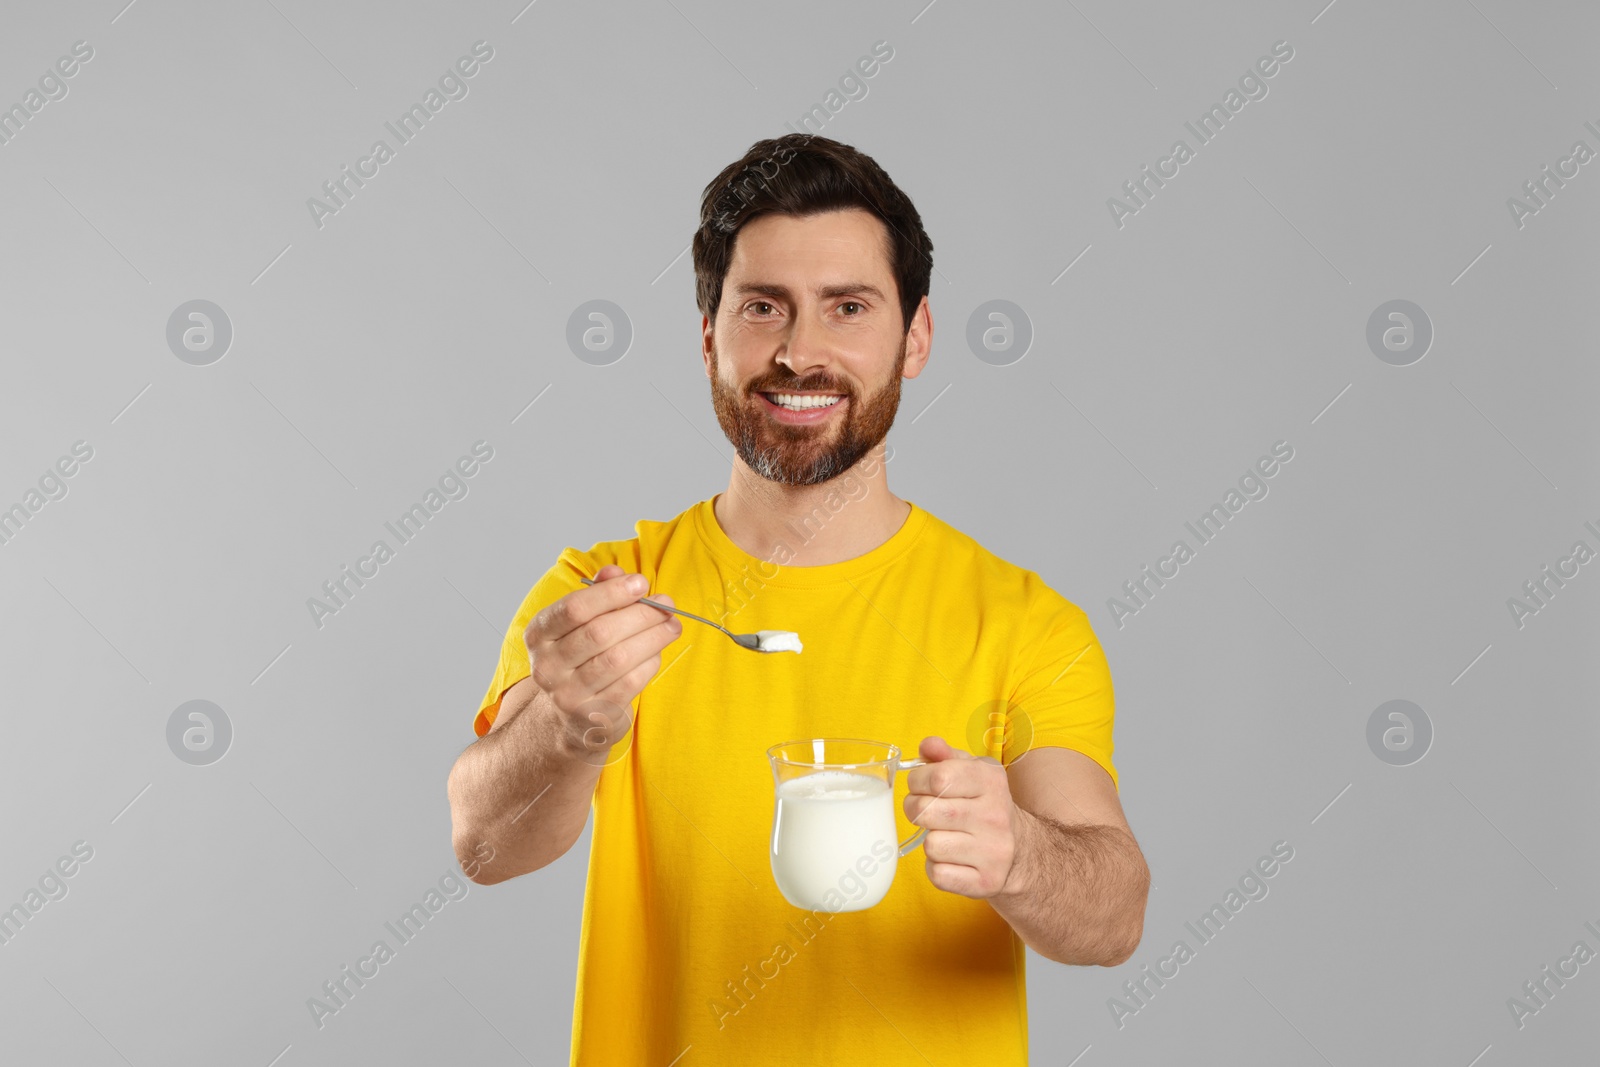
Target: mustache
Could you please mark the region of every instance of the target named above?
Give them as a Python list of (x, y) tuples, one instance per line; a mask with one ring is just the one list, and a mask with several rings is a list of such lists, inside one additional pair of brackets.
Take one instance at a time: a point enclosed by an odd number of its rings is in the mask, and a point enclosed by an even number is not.
[(827, 392), (848, 396), (852, 395), (852, 391), (845, 385), (828, 379), (801, 379), (765, 380), (754, 383), (748, 389), (752, 393), (793, 392)]

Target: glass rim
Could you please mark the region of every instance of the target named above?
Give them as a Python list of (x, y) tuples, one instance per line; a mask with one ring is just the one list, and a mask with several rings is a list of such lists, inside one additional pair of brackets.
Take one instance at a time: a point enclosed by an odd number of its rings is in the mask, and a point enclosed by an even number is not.
[[(767, 757), (775, 764), (794, 767), (849, 769), (884, 766), (898, 763), (903, 751), (893, 743), (861, 738), (833, 737), (815, 738), (802, 738), (779, 743), (767, 748)], [(786, 758), (780, 751), (794, 746), (814, 746), (818, 741), (826, 743), (846, 743), (863, 745), (887, 751), (887, 755), (882, 759), (848, 761), (838, 760), (798, 760)]]

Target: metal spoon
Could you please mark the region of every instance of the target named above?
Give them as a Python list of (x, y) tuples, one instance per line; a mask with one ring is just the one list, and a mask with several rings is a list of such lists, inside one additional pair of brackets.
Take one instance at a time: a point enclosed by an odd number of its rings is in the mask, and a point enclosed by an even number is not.
[[(774, 647), (767, 647), (788, 637), (793, 637), (795, 645), (799, 645), (798, 635), (785, 631), (761, 631), (757, 633), (735, 634), (717, 623), (694, 614), (641, 597), (638, 602), (646, 604), (661, 610), (686, 617), (716, 628), (742, 647), (754, 651), (769, 653), (784, 651), (800, 652), (800, 648)], [(579, 580), (587, 585), (595, 585), (594, 580), (584, 577)]]

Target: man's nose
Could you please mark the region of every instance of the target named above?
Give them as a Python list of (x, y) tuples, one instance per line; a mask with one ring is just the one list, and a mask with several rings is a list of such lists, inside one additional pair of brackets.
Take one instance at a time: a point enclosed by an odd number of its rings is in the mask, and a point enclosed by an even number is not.
[(831, 361), (829, 341), (825, 326), (809, 313), (801, 313), (796, 316), (790, 328), (784, 347), (777, 357), (777, 361), (787, 366), (795, 377), (803, 377), (811, 370), (827, 366)]

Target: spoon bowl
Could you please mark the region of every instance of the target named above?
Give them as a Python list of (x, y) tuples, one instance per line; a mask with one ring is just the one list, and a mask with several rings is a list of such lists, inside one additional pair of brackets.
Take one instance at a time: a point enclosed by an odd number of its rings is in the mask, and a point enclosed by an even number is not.
[[(642, 597), (638, 601), (663, 611), (689, 618), (715, 628), (727, 636), (741, 647), (757, 652), (768, 653), (788, 651), (798, 653), (803, 650), (798, 635), (792, 632), (764, 630), (756, 633), (735, 634), (719, 624), (703, 617)], [(592, 578), (579, 578), (586, 585), (596, 584)]]

